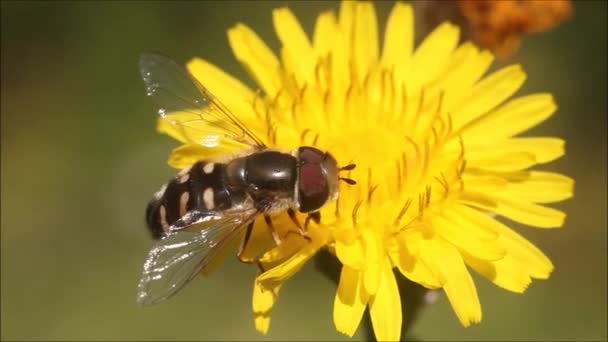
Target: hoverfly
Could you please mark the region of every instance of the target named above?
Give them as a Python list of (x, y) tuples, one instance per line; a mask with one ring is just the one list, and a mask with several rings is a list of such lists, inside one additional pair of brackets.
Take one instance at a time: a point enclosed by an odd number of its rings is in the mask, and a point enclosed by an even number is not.
[[(151, 234), (157, 241), (148, 254), (138, 286), (137, 302), (144, 305), (154, 304), (171, 297), (208, 266), (210, 262), (239, 237), (243, 236), (237, 255), (240, 261), (251, 263), (242, 256), (257, 218), (263, 216), (277, 245), (281, 241), (269, 215), (286, 211), (302, 236), (306, 237), (306, 230), (309, 220), (319, 223), (321, 218), (319, 211), (326, 203), (337, 198), (339, 179), (354, 185), (354, 180), (338, 176), (340, 171), (355, 169), (353, 163), (340, 168), (332, 155), (310, 146), (303, 146), (289, 152), (270, 149), (232, 113), (185, 69), (167, 57), (155, 54), (145, 54), (140, 57), (139, 66), (147, 94), (156, 100), (157, 111), (186, 141), (212, 148), (231, 144), (243, 146), (240, 154), (223, 161), (201, 160), (180, 172), (156, 193), (146, 208), (146, 221)], [(308, 214), (303, 226), (299, 223), (295, 210)]]

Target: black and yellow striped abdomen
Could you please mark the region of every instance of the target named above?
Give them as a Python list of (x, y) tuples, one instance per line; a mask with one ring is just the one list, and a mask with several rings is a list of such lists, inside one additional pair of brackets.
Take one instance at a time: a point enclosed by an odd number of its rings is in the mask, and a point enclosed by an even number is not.
[(146, 221), (152, 236), (156, 239), (160, 238), (168, 231), (170, 226), (191, 210), (208, 211), (212, 212), (228, 209), (234, 205), (233, 201), (241, 197), (231, 193), (225, 184), (226, 164), (200, 161), (183, 170), (158, 192), (149, 203), (146, 209)]

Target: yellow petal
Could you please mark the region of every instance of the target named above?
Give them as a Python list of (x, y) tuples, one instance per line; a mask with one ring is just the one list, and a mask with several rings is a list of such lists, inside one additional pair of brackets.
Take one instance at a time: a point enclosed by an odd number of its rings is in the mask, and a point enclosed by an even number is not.
[(506, 188), (501, 194), (502, 196), (515, 197), (525, 201), (537, 203), (548, 203), (561, 201), (571, 197), (573, 195), (574, 179), (557, 173), (538, 171), (529, 171), (529, 177), (524, 180), (517, 182), (513, 181), (509, 182)]
[[(551, 94), (534, 94), (513, 99), (502, 106), (470, 123), (462, 131), (465, 142), (471, 141), (473, 143), (484, 140), (487, 140), (488, 132), (492, 132), (492, 139), (498, 139), (510, 137), (529, 129), (543, 121), (552, 115), (555, 111), (557, 107)], [(504, 87), (513, 81), (511, 82), (504, 82)], [(480, 94), (477, 94), (480, 98), (485, 97)], [(513, 86), (512, 91), (517, 90)]]
[[(355, 13), (356, 1), (346, 0), (340, 3), (339, 16), (339, 24), (341, 30), (345, 36), (347, 44), (345, 51), (352, 51), (351, 45), (353, 33)], [(344, 58), (343, 62), (347, 60)]]
[(365, 291), (372, 296), (375, 293), (379, 285), (381, 273), (381, 265), (383, 258), (381, 242), (376, 232), (368, 230), (364, 230), (362, 234), (365, 259), (365, 269), (363, 283)]
[(362, 243), (361, 239), (355, 237), (351, 239), (353, 240), (347, 238), (344, 233), (339, 236), (335, 238), (335, 245), (336, 255), (342, 264), (354, 269), (359, 270), (363, 270), (365, 264), (363, 243)]
[(507, 198), (516, 198), (522, 201), (537, 203), (546, 203), (557, 202), (569, 198), (573, 195), (574, 180), (572, 178), (556, 173), (540, 171), (525, 171), (521, 172), (495, 172), (486, 174), (464, 175), (463, 179), (467, 185), (467, 189), (473, 191), (483, 193), (490, 193)]
[(270, 269), (263, 273), (258, 277), (258, 281), (266, 288), (271, 289), (286, 281), (288, 279), (301, 269), (304, 264), (315, 254), (324, 242), (313, 239), (313, 241), (305, 244), (299, 251), (284, 262)]
[(523, 293), (531, 282), (531, 278), (526, 270), (526, 267), (518, 262), (510, 255), (505, 256), (503, 259), (489, 262), (478, 259), (464, 254), (465, 262), (476, 271), (497, 285), (507, 290), (518, 293)]
[(413, 12), (411, 6), (400, 2), (396, 2), (389, 16), (387, 23), (383, 46), (383, 51), (381, 61), (383, 66), (390, 67), (396, 64), (407, 63), (411, 57), (413, 48), (414, 34), (414, 25)]
[(486, 231), (494, 231), (499, 243), (503, 246), (508, 256), (513, 257), (530, 276), (536, 278), (546, 278), (552, 270), (553, 266), (549, 259), (537, 248), (524, 238), (494, 218), (475, 209), (462, 205), (458, 205), (453, 208), (454, 213), (476, 225), (477, 227)]
[(475, 286), (459, 252), (453, 247), (439, 238), (434, 238), (426, 240), (421, 257), (439, 273), (445, 278), (445, 283), (443, 287), (447, 295), (452, 307), (460, 321), (465, 327), (481, 321), (482, 314), (480, 305)]
[(239, 61), (255, 80), (269, 97), (273, 98), (281, 87), (280, 70), (280, 65), (278, 60), (272, 51), (250, 28), (243, 24), (238, 24), (228, 31), (228, 38), (235, 57)]
[(398, 251), (391, 255), (392, 261), (398, 268), (405, 277), (428, 288), (434, 289), (442, 287), (442, 282), (432, 270), (431, 268), (426, 265), (422, 259), (417, 256), (418, 252), (421, 235), (419, 231), (410, 229), (405, 231), (397, 236)]
[(454, 245), (460, 250), (465, 251), (477, 258), (488, 261), (497, 260), (505, 256), (505, 250), (499, 245), (495, 241), (479, 239), (474, 233), (479, 229), (472, 224), (462, 224), (464, 221), (451, 221), (439, 216), (432, 217), (432, 228), (447, 241)]
[(357, 2), (355, 9), (354, 36), (353, 40), (354, 46), (354, 60), (356, 77), (361, 84), (367, 76), (371, 67), (375, 64), (378, 58), (378, 39), (376, 13), (372, 2)]
[(339, 283), (334, 302), (333, 319), (337, 330), (342, 333), (350, 337), (354, 335), (364, 313), (368, 299), (368, 295), (363, 291), (362, 278), (362, 273), (355, 270), (347, 266), (343, 266), (342, 269)]
[(348, 63), (344, 62), (350, 59), (348, 47), (349, 46), (348, 37), (343, 31), (340, 30), (335, 33), (333, 44), (333, 49), (331, 50), (330, 61), (331, 66), (330, 77), (330, 84), (332, 95), (330, 98), (331, 102), (331, 109), (335, 115), (339, 118), (340, 115), (346, 115), (346, 112), (344, 108), (346, 94), (351, 82), (351, 76)]
[[(458, 130), (462, 128), (465, 133), (463, 137), (467, 143), (471, 129), (476, 133), (481, 132), (476, 128), (479, 124), (478, 122), (489, 115), (484, 115), (510, 97), (519, 89), (525, 80), (526, 76), (520, 65), (513, 65), (500, 69), (476, 84), (467, 92), (469, 96), (463, 96), (460, 102), (447, 109), (452, 115), (454, 128)], [(488, 132), (492, 132), (493, 139), (496, 138), (495, 134), (496, 130), (503, 129), (500, 125), (493, 125), (490, 127), (484, 125), (484, 138), (487, 139)]]
[(316, 52), (318, 57), (324, 56), (331, 50), (334, 43), (334, 36), (337, 30), (337, 19), (333, 11), (325, 11), (317, 17), (313, 38), (313, 47)]
[(400, 341), (402, 318), (401, 301), (396, 279), (387, 259), (381, 272), (381, 279), (379, 288), (375, 295), (370, 300), (370, 314), (375, 336), (377, 341)]
[(413, 55), (411, 69), (411, 81), (420, 84), (428, 83), (436, 79), (440, 74), (457, 44), (459, 37), (459, 27), (446, 22), (439, 26), (429, 35), (425, 39), (416, 50)]
[(547, 279), (554, 268), (549, 258), (530, 242), (514, 231), (506, 226), (495, 220), (494, 221), (496, 230), (500, 235), (500, 240), (503, 245), (507, 249), (507, 253), (517, 260), (519, 264), (523, 266), (531, 277), (541, 279)]
[(467, 161), (472, 160), (496, 159), (496, 155), (515, 153), (527, 153), (532, 155), (537, 163), (545, 163), (556, 159), (560, 157), (564, 154), (564, 140), (558, 138), (538, 137), (526, 138), (510, 138), (498, 142), (492, 141), (490, 145), (488, 141), (475, 141), (479, 144), (465, 144)]
[(272, 291), (265, 289), (256, 281), (254, 281), (254, 285), (252, 301), (252, 305), (255, 325), (256, 329), (263, 334), (267, 333), (269, 328), (271, 316), (271, 311), (280, 289), (280, 286), (275, 287)]
[(444, 68), (443, 72), (439, 77), (437, 87), (445, 91), (444, 105), (448, 108), (452, 107), (453, 101), (460, 99), (469, 91), (471, 86), (488, 70), (493, 60), (493, 55), (487, 51), (479, 51), (476, 46), (469, 42), (461, 45), (453, 52)]
[(494, 153), (489, 153), (493, 149), (487, 148), (488, 153), (483, 158), (468, 157), (470, 156), (467, 152), (467, 167), (485, 169), (495, 171), (516, 171), (526, 169), (538, 163), (533, 154), (527, 152), (517, 151), (506, 152), (498, 151), (494, 151)]
[(456, 204), (447, 209), (443, 212), (443, 216), (459, 227), (465, 227), (465, 233), (475, 237), (482, 241), (495, 241), (500, 237), (493, 224), (493, 219), (487, 215), (482, 213), (477, 210), (463, 205)]
[(461, 194), (460, 201), (463, 203), (504, 216), (514, 221), (540, 228), (557, 228), (563, 225), (565, 218), (565, 214), (559, 210), (525, 201), (512, 197), (504, 197), (466, 190)]
[[(269, 250), (260, 258), (260, 262), (264, 264), (273, 264), (279, 263), (289, 258), (300, 251), (304, 245), (308, 243), (305, 239), (295, 234), (290, 234), (283, 238), (281, 244)], [(257, 220), (259, 221), (255, 223), (261, 225), (266, 225), (266, 223), (261, 220)], [(274, 225), (278, 226), (278, 222), (274, 221)], [(264, 230), (267, 230), (267, 227), (264, 227)]]
[(290, 69), (286, 70), (288, 74), (293, 72), (299, 85), (310, 84), (314, 81), (314, 66), (315, 56), (310, 42), (306, 34), (297, 19), (288, 8), (284, 7), (273, 10), (273, 21), (276, 33), (283, 46), (286, 53), (282, 56), (288, 56), (289, 62), (284, 64), (290, 66)]
[(205, 87), (242, 121), (246, 122), (256, 120), (256, 117), (251, 104), (254, 98), (254, 92), (238, 80), (223, 71), (214, 65), (200, 58), (195, 58), (190, 61), (186, 65), (189, 72)]
[(515, 199), (500, 198), (498, 201), (498, 206), (495, 210), (496, 213), (521, 223), (541, 228), (557, 228), (563, 225), (565, 218), (565, 214), (561, 211), (548, 207)]

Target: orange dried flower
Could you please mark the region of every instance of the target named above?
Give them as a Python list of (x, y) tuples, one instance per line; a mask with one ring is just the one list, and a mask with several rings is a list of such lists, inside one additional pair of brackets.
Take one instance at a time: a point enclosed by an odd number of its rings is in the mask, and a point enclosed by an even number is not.
[(572, 5), (570, 0), (457, 0), (455, 1), (437, 1), (425, 2), (423, 10), (431, 25), (447, 19), (455, 21), (463, 27), (466, 36), (482, 47), (490, 49), (499, 56), (507, 57), (517, 49), (524, 34), (545, 32), (553, 28), (568, 18), (572, 12)]

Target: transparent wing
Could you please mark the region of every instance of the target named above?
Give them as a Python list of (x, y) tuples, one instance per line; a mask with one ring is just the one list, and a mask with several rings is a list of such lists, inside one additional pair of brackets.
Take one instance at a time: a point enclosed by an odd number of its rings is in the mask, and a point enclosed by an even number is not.
[(257, 137), (232, 113), (185, 69), (169, 58), (158, 54), (142, 54), (139, 61), (140, 72), (145, 85), (146, 93), (155, 100), (158, 114), (172, 126), (184, 142), (199, 144), (207, 147), (228, 146), (237, 147), (245, 145), (256, 148), (261, 148), (265, 147), (264, 143)]
[(155, 244), (147, 256), (138, 287), (137, 302), (142, 305), (151, 305), (162, 301), (174, 295), (180, 290), (202, 270), (208, 265), (221, 250), (229, 245), (242, 232), (244, 228), (256, 218), (258, 213), (254, 209), (247, 212), (239, 211), (214, 216), (196, 224), (200, 231), (190, 231), (184, 230), (171, 232)]

